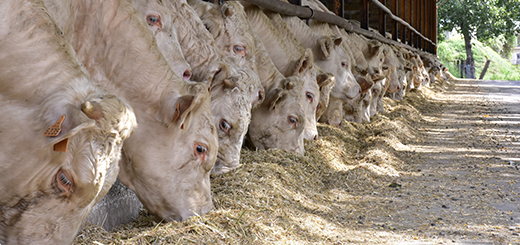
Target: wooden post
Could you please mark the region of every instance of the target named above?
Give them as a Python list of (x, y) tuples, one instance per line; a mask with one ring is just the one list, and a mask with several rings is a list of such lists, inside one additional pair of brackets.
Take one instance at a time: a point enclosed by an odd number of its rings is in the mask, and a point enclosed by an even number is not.
[[(437, 17), (437, 10), (436, 3), (437, 2), (433, 1), (432, 2), (434, 14), (434, 23), (435, 23), (433, 32), (433, 36), (431, 40), (437, 45), (438, 44), (437, 35), (438, 29), (437, 31), (438, 26)], [(436, 56), (437, 52), (437, 46), (434, 46), (433, 52)]]
[(342, 18), (344, 18), (344, 0), (334, 0), (333, 5), (334, 3), (333, 10), (334, 8), (334, 13)]
[[(399, 26), (397, 21), (393, 20), (392, 25), (392, 32), (393, 34), (392, 39), (395, 41), (399, 40), (398, 39), (398, 28)], [(392, 4), (393, 4), (392, 8), (392, 12), (397, 16), (399, 16), (398, 9), (398, 0), (393, 0)], [(402, 19), (402, 16), (401, 17)]]
[(362, 0), (361, 18), (360, 22), (361, 24), (361, 28), (368, 30), (369, 24), (369, 13), (368, 0)]
[[(407, 16), (408, 20), (406, 22), (410, 24), (413, 28), (413, 21), (412, 12), (413, 2), (412, 0), (408, 0), (407, 9)], [(412, 46), (412, 47), (416, 46), (414, 44), (412, 32), (409, 28), (408, 31), (408, 35), (407, 33), (408, 41), (408, 45)]]
[[(399, 7), (401, 15), (400, 17), (404, 20), (408, 22), (409, 23), (407, 19), (406, 18), (406, 9), (405, 0), (400, 0)], [(404, 44), (408, 43), (407, 42), (406, 29), (404, 25), (401, 25), (401, 42)]]
[(482, 80), (485, 75), (485, 73), (486, 73), (491, 61), (488, 58), (483, 69), (482, 73), (480, 75), (479, 80)]
[[(379, 23), (379, 31), (382, 36), (386, 37), (386, 15), (384, 11), (380, 8), (379, 9), (379, 16), (380, 14)], [(386, 0), (380, 0), (381, 3), (386, 6)]]

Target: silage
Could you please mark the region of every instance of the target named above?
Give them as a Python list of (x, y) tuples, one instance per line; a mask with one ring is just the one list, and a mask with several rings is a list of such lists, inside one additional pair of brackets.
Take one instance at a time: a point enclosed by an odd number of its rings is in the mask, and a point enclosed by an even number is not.
[(261, 244), (335, 244), (367, 241), (363, 229), (362, 214), (368, 212), (374, 215), (387, 215), (388, 211), (374, 205), (374, 200), (363, 193), (370, 193), (397, 181), (400, 175), (411, 174), (407, 163), (410, 149), (406, 147), (406, 142), (421, 137), (413, 125), (422, 120), (421, 110), (431, 109), (429, 100), (438, 95), (436, 90), (425, 88), (421, 91), (411, 91), (402, 102), (385, 98), (386, 113), (380, 113), (373, 118), (371, 123), (352, 123), (344, 121), (340, 129), (323, 124), (318, 124), (319, 140), (305, 143), (306, 152), (303, 156), (275, 149), (265, 150), (243, 149), (241, 155), (241, 166), (235, 170), (221, 175), (211, 177), (213, 197), (215, 208), (201, 217), (196, 214), (191, 218), (183, 222), (163, 222), (143, 210), (141, 215), (135, 222), (123, 225), (108, 233), (96, 225), (86, 225), (76, 239), (75, 244)]

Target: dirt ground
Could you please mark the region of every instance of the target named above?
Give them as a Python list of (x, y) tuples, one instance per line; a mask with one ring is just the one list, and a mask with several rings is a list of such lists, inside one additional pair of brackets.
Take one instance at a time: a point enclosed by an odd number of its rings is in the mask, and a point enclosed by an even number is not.
[(306, 143), (306, 154), (301, 156), (277, 150), (259, 151), (244, 149), (242, 153), (242, 165), (232, 172), (211, 177), (215, 208), (207, 214), (194, 217), (182, 222), (162, 222), (144, 210), (136, 221), (108, 232), (97, 226), (87, 225), (76, 238), (75, 244), (520, 244), (520, 210), (517, 204), (520, 200), (520, 82), (460, 80), (438, 82), (430, 88), (410, 92), (402, 102), (385, 98), (386, 113), (377, 114), (369, 124), (344, 123), (341, 129), (319, 124), (320, 140)]

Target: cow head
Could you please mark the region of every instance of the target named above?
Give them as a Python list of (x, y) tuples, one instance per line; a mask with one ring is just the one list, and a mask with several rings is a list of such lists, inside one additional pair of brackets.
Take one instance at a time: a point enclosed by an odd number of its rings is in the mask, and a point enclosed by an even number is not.
[[(71, 243), (81, 224), (94, 204), (104, 196), (116, 179), (118, 172), (118, 163), (123, 140), (129, 137), (136, 127), (135, 115), (132, 110), (126, 103), (111, 95), (96, 96), (87, 96), (85, 103), (77, 100), (77, 94), (67, 93), (55, 96), (41, 107), (29, 110), (15, 107), (13, 101), (7, 105), (2, 105), (0, 111), (5, 117), (0, 123), (3, 134), (0, 144), (7, 150), (0, 154), (3, 169), (0, 173), (0, 185), (2, 189), (0, 196), (0, 241), (4, 244), (67, 244)], [(64, 105), (63, 101), (70, 99), (77, 101)], [(21, 122), (30, 123), (22, 128), (17, 125)], [(18, 126), (6, 129), (10, 125)], [(58, 123), (54, 123), (59, 118)]]
[(216, 126), (219, 139), (219, 146), (217, 160), (213, 168), (212, 172), (217, 173), (223, 173), (238, 167), (240, 158), (240, 151), (244, 137), (247, 132), (251, 118), (251, 112), (254, 98), (251, 96), (257, 90), (256, 84), (260, 84), (258, 76), (251, 70), (238, 68), (236, 69), (231, 69), (231, 74), (228, 76), (221, 76), (212, 83), (211, 92), (211, 110), (214, 123)]
[(145, 0), (134, 0), (135, 7), (143, 17), (148, 25), (149, 29), (153, 32), (160, 50), (174, 72), (179, 76), (188, 81), (192, 75), (190, 65), (186, 62), (179, 43), (177, 33), (172, 21), (172, 17), (167, 8), (161, 0), (153, 0), (149, 1)]
[(282, 81), (281, 86), (276, 87), (267, 93), (264, 102), (252, 112), (252, 120), (249, 128), (248, 137), (253, 146), (259, 149), (277, 148), (302, 154), (304, 153), (303, 136), (303, 132), (306, 123), (304, 107), (302, 104), (302, 99), (303, 83), (299, 77), (289, 77)]
[(204, 84), (187, 81), (179, 88), (169, 87), (162, 92), (158, 109), (137, 103), (133, 106), (136, 114), (149, 115), (156, 115), (136, 117), (140, 126), (135, 133), (125, 144), (123, 148), (123, 156), (120, 166), (119, 180), (135, 192), (145, 207), (152, 213), (166, 220), (183, 220), (190, 216), (207, 212), (212, 206), (209, 175), (217, 157), (218, 142), (217, 133), (209, 108), (210, 96), (207, 88)]

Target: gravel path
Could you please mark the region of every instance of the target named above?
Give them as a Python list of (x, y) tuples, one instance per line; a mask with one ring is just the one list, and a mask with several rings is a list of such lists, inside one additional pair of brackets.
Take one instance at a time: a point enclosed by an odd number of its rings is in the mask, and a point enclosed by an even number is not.
[[(408, 142), (407, 146), (415, 152), (408, 163), (416, 173), (401, 177), (395, 190), (384, 189), (379, 193), (371, 194), (375, 197), (393, 196), (380, 204), (396, 212), (385, 217), (360, 217), (361, 223), (371, 227), (379, 225), (380, 230), (408, 236), (398, 243), (429, 244), (447, 243), (452, 244), (520, 244), (520, 82), (461, 80), (450, 82), (450, 89), (444, 93), (444, 98), (432, 103), (432, 108), (419, 108), (425, 121), (416, 126), (424, 137), (416, 142)], [(362, 219), (373, 219), (368, 222)]]

